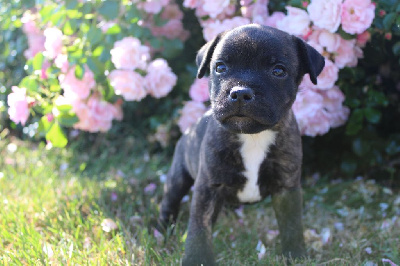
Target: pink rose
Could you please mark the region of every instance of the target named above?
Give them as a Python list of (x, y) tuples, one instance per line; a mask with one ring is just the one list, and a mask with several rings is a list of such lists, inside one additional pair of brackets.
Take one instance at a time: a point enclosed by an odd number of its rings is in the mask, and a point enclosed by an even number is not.
[(44, 35), (46, 39), (44, 45), (44, 46), (46, 50), (46, 54), (49, 58), (53, 59), (56, 57), (60, 54), (61, 54), (62, 48), (62, 39), (63, 35), (61, 31), (57, 28), (53, 27), (54, 28), (48, 28), (44, 31)]
[(250, 23), (250, 20), (246, 18), (240, 17), (235, 17), (231, 19), (226, 19), (222, 21), (222, 22), (218, 20), (210, 22), (204, 25), (203, 30), (203, 35), (206, 41), (210, 41), (220, 33), (226, 31), (226, 30), (230, 30), (236, 27), (248, 24)]
[(300, 91), (297, 95), (296, 100), (292, 108), (294, 112), (301, 134), (311, 136), (322, 135), (328, 132), (330, 127), (329, 118), (324, 111), (323, 107), (323, 97), (317, 92), (311, 89), (306, 89)]
[(67, 73), (59, 76), (60, 86), (64, 91), (66, 95), (70, 94), (75, 95), (69, 97), (76, 97), (80, 99), (85, 99), (89, 96), (91, 89), (95, 87), (96, 83), (94, 79), (94, 75), (89, 68), (85, 64), (85, 72), (81, 80), (75, 76), (75, 70), (76, 66), (72, 67)]
[(336, 52), (340, 45), (341, 41), (341, 37), (337, 34), (332, 33), (326, 30), (316, 30), (309, 36), (309, 41), (313, 41), (316, 42), (323, 47), (325, 47), (328, 52), (332, 53)]
[(356, 39), (357, 41), (357, 45), (360, 47), (365, 47), (366, 43), (371, 39), (371, 34), (367, 31), (362, 32), (364, 33), (358, 34)]
[(329, 59), (325, 59), (325, 66), (323, 70), (319, 76), (317, 78), (317, 83), (316, 88), (323, 90), (332, 88), (337, 80), (338, 78), (338, 74), (339, 70), (337, 66), (331, 61)]
[(147, 94), (145, 87), (145, 79), (139, 74), (133, 71), (127, 70), (114, 70), (108, 75), (109, 81), (110, 79), (110, 84), (114, 89), (116, 95), (121, 95), (125, 100), (130, 101), (139, 101), (143, 99)]
[(184, 0), (183, 5), (184, 7), (188, 8), (192, 8), (192, 9), (196, 8), (201, 0)]
[(229, 5), (229, 0), (203, 0), (204, 2), (203, 6), (203, 10), (208, 13), (211, 18), (215, 19), (219, 14), (223, 12), (225, 8)]
[(281, 19), (285, 18), (285, 14), (282, 12), (273, 12), (272, 15), (267, 18), (264, 24), (271, 27), (275, 27), (276, 29), (278, 21), (283, 20)]
[(8, 111), (11, 120), (17, 124), (20, 123), (23, 125), (25, 125), (29, 117), (29, 107), (25, 88), (20, 88), (16, 86), (12, 86), (12, 92), (8, 95), (7, 100), (9, 108)]
[(112, 124), (113, 116), (115, 107), (111, 104), (105, 101), (103, 101), (96, 95), (92, 95), (86, 103), (82, 101), (80, 104), (73, 106), (73, 110), (74, 110), (79, 120), (79, 122), (74, 125), (74, 128), (90, 132), (99, 132), (97, 131), (106, 132), (111, 128)]
[(177, 4), (170, 4), (166, 6), (165, 7), (161, 15), (161, 18), (165, 20), (175, 19), (182, 20), (183, 18), (183, 12), (182, 12)]
[(185, 36), (188, 36), (188, 32), (185, 31), (182, 23), (181, 20), (176, 19), (172, 19), (167, 22), (167, 23), (160, 27), (156, 27), (156, 26), (151, 27), (151, 31), (154, 36), (164, 36), (169, 39), (174, 39), (178, 38), (182, 40), (185, 40)]
[(209, 78), (203, 78), (201, 79), (196, 79), (190, 88), (189, 93), (190, 97), (195, 101), (202, 102), (208, 101), (210, 96), (209, 95), (209, 90), (208, 86)]
[(44, 36), (41, 34), (28, 34), (27, 37), (27, 39), (29, 47), (26, 51), (25, 49), (24, 56), (28, 59), (29, 59), (33, 58), (36, 54), (45, 50), (44, 43), (45, 45), (45, 36)]
[(340, 45), (338, 49), (335, 54), (334, 59), (335, 64), (340, 68), (342, 68), (346, 66), (355, 66), (357, 63), (357, 57), (355, 48), (355, 44), (356, 40), (352, 39), (353, 40), (346, 40), (341, 38)]
[(342, 12), (341, 17), (342, 15), (342, 27), (344, 31), (350, 34), (360, 34), (370, 27), (375, 16), (375, 5), (369, 0), (345, 0), (343, 3)]
[(146, 0), (145, 2), (141, 3), (140, 3), (139, 7), (145, 10), (147, 13), (156, 14), (160, 12), (164, 6), (167, 6), (169, 2), (169, 0)]
[(337, 127), (343, 125), (347, 121), (350, 111), (348, 107), (343, 106), (343, 102), (345, 99), (345, 97), (341, 90), (336, 86), (328, 90), (322, 91), (320, 92), (323, 97), (323, 104), (329, 118), (330, 126), (333, 127)]
[(149, 93), (151, 95), (156, 98), (160, 98), (166, 96), (172, 89), (175, 86), (177, 79), (176, 75), (172, 71), (165, 59), (157, 59), (150, 63), (147, 70), (148, 74), (145, 78), (145, 86)]
[(41, 33), (40, 29), (36, 26), (36, 20), (38, 17), (38, 15), (36, 14), (32, 14), (30, 10), (26, 11), (25, 11), (21, 19), (22, 24), (22, 29), (26, 35), (31, 34), (39, 34)]
[(286, 9), (288, 12), (287, 16), (277, 22), (277, 28), (284, 31), (289, 32), (287, 33), (300, 36), (304, 36), (307, 35), (310, 30), (310, 22), (311, 22), (307, 12), (301, 9), (289, 6), (287, 6)]
[(61, 71), (62, 73), (66, 73), (67, 72), (69, 67), (68, 56), (65, 54), (60, 54), (55, 58), (54, 62), (57, 68), (58, 67)]
[(316, 26), (320, 28), (325, 29), (332, 33), (336, 32), (339, 27), (341, 20), (342, 0), (312, 0), (310, 4), (308, 5), (307, 10), (309, 14), (310, 18)]
[(265, 24), (268, 18), (268, 1), (264, 1), (266, 0), (262, 1), (257, 1), (251, 6), (251, 10), (252, 22), (254, 23), (261, 24)]
[(179, 118), (178, 125), (179, 126), (182, 133), (183, 133), (192, 125), (197, 122), (198, 119), (206, 112), (206, 108), (203, 103), (199, 102), (191, 101), (187, 102), (186, 102), (182, 110), (181, 111), (181, 117)]
[(135, 68), (145, 69), (147, 62), (150, 58), (149, 49), (147, 46), (141, 45), (141, 41), (136, 38), (132, 37), (126, 37), (121, 40), (114, 43), (114, 47), (110, 50), (111, 56), (111, 60), (117, 69), (132, 70), (137, 69)]

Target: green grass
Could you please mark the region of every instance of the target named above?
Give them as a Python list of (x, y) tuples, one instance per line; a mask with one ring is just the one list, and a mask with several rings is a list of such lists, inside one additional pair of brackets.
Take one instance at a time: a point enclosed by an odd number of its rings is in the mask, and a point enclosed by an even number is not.
[[(110, 142), (103, 138), (89, 143), (78, 141), (67, 149), (47, 149), (43, 146), (10, 138), (0, 140), (0, 265), (70, 264), (153, 265), (178, 265), (184, 250), (184, 241), (188, 215), (188, 202), (182, 204), (181, 218), (173, 233), (165, 238), (155, 237), (153, 225), (158, 213), (158, 207), (162, 194), (160, 176), (166, 173), (171, 157), (165, 153), (150, 154), (144, 141), (132, 138), (123, 139), (118, 143)], [(369, 181), (361, 180), (349, 182), (332, 183), (320, 181), (313, 185), (307, 184), (310, 179), (305, 178), (304, 226), (306, 230), (309, 259), (301, 262), (307, 265), (364, 265), (370, 262), (382, 265), (381, 258), (387, 258), (400, 265), (400, 194)], [(214, 229), (214, 247), (219, 265), (283, 265), (284, 261), (279, 255), (280, 244), (278, 238), (273, 238), (269, 230), (278, 230), (269, 199), (261, 203), (244, 207), (241, 217), (231, 209), (225, 209), (220, 216)], [(102, 229), (103, 219), (111, 219), (118, 226), (108, 233)], [(323, 244), (319, 236), (323, 228), (330, 228), (331, 235), (329, 243)], [(260, 240), (266, 246), (265, 255), (260, 261), (256, 247)], [(154, 191), (145, 192), (145, 187), (151, 183), (158, 185)], [(317, 235), (312, 236), (313, 229)]]

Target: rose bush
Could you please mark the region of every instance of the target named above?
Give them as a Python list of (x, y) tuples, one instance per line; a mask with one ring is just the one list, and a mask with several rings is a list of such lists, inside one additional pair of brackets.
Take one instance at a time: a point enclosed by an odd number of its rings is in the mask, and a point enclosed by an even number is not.
[[(333, 169), (351, 174), (377, 168), (390, 173), (399, 167), (395, 158), (400, 154), (400, 140), (394, 118), (400, 117), (398, 108), (400, 37), (400, 4), (393, 0), (337, 0), (287, 1), (247, 0), (235, 1), (185, 0), (180, 6), (171, 0), (129, 1), (34, 1), (24, 0), (19, 2), (1, 1), (1, 24), (0, 109), (3, 124), (32, 136), (44, 137), (55, 146), (64, 146), (67, 142), (67, 131), (73, 128), (89, 132), (106, 132), (119, 127), (121, 119), (148, 136), (149, 140), (158, 140), (164, 147), (177, 127), (183, 132), (207, 110), (209, 95), (206, 78), (196, 80), (195, 53), (205, 41), (209, 41), (223, 31), (249, 23), (257, 23), (278, 28), (304, 39), (325, 57), (326, 66), (315, 85), (305, 76), (293, 108), (302, 134), (313, 137), (304, 139), (306, 165), (315, 171)], [(319, 147), (333, 152), (327, 156)]]

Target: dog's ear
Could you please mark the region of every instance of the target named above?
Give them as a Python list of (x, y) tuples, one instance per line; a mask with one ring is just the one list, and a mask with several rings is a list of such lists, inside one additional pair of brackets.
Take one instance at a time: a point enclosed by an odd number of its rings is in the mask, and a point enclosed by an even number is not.
[(212, 40), (208, 42), (204, 45), (202, 47), (198, 52), (196, 58), (196, 63), (198, 67), (197, 78), (202, 78), (206, 73), (207, 69), (209, 69), (210, 62), (214, 51), (216, 46), (220, 40), (224, 33), (220, 33)]
[(295, 37), (294, 37), (297, 45), (299, 54), (300, 64), (302, 67), (303, 71), (303, 75), (307, 73), (310, 75), (310, 78), (313, 84), (317, 85), (317, 77), (322, 71), (325, 65), (325, 60), (323, 56), (311, 46), (299, 38)]

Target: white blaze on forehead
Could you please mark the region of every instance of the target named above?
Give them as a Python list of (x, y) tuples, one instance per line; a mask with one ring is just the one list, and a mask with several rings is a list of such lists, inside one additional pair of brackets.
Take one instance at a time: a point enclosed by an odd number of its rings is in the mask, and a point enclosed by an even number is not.
[(240, 150), (245, 170), (244, 170), (243, 174), (247, 179), (244, 188), (238, 192), (237, 196), (241, 202), (253, 202), (261, 200), (260, 190), (258, 184), (257, 185), (258, 180), (259, 170), (261, 164), (265, 158), (268, 152), (271, 145), (275, 143), (276, 132), (270, 130), (266, 130), (256, 134), (240, 134), (239, 138), (242, 143)]

